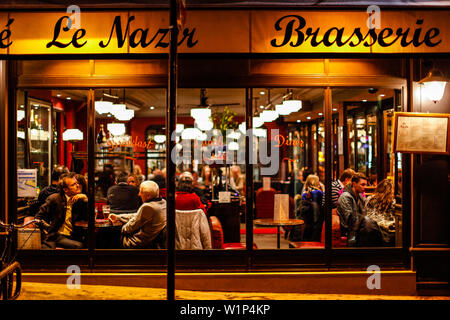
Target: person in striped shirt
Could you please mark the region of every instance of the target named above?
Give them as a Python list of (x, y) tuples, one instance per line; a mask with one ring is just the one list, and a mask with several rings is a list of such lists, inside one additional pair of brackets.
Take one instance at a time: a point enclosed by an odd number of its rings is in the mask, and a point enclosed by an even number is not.
[(356, 173), (353, 169), (349, 168), (345, 170), (341, 174), (340, 178), (332, 182), (331, 187), (332, 207), (332, 209), (337, 208), (337, 204), (340, 190), (344, 188), (351, 180), (352, 176)]

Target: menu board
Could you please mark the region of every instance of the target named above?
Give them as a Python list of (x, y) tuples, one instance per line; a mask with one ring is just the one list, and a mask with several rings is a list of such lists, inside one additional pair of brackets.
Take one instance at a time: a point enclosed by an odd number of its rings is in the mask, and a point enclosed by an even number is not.
[(394, 152), (415, 153), (425, 153), (446, 154), (450, 154), (449, 143), (449, 138), (450, 134), (449, 129), (450, 114), (406, 113), (395, 113), (395, 119)]

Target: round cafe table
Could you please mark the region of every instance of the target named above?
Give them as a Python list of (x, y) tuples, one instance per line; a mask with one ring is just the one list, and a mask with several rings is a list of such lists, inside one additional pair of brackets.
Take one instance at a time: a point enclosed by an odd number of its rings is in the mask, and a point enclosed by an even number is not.
[[(95, 219), (95, 241), (97, 249), (116, 249), (120, 248), (120, 238), (121, 230), (123, 223), (119, 221), (113, 223), (107, 219)], [(86, 230), (83, 232), (87, 232), (88, 226), (88, 221), (77, 221), (73, 226)]]
[(300, 225), (304, 224), (304, 221), (300, 219), (275, 220), (273, 220), (275, 219), (256, 219), (254, 220), (254, 224), (255, 226), (268, 227), (277, 227), (277, 248), (280, 249), (280, 227), (285, 226), (293, 226)]

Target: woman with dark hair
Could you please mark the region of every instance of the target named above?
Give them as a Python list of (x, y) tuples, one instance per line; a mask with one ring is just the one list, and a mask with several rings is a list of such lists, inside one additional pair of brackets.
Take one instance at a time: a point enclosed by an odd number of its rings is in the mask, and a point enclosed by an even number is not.
[(395, 238), (395, 218), (393, 214), (395, 209), (394, 185), (392, 180), (388, 179), (385, 179), (378, 184), (373, 194), (367, 198), (365, 206), (366, 214), (367, 216), (377, 223), (381, 231), (384, 245), (393, 247)]
[(206, 213), (206, 209), (199, 196), (196, 194), (194, 192), (193, 180), (186, 177), (182, 176), (177, 186), (177, 190), (175, 196), (175, 210), (191, 210), (202, 209)]

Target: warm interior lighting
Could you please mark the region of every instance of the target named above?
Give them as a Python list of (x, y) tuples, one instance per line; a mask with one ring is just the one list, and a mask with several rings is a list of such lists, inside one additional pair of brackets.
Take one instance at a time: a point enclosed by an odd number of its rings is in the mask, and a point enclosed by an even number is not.
[(184, 129), (184, 124), (176, 124), (176, 131), (177, 133), (181, 133)]
[(127, 121), (131, 120), (134, 116), (134, 110), (125, 109), (125, 110), (120, 111), (115, 113), (114, 115), (117, 120), (122, 121)]
[(239, 125), (239, 130), (242, 134), (246, 134), (246, 124), (247, 123), (243, 122)]
[(283, 104), (279, 104), (275, 106), (275, 111), (277, 111), (279, 115), (289, 115), (291, 112), (291, 108)]
[(83, 140), (83, 132), (78, 129), (68, 129), (63, 132), (63, 141), (79, 141)]
[(239, 131), (234, 131), (227, 135), (227, 138), (233, 139), (237, 139), (236, 140), (240, 138), (241, 134)]
[(266, 110), (262, 112), (259, 117), (265, 122), (271, 122), (277, 119), (278, 117), (278, 112), (273, 110)]
[(112, 108), (112, 102), (108, 101), (95, 101), (95, 109), (97, 113), (102, 114), (110, 113)]
[(302, 107), (302, 101), (300, 100), (285, 100), (282, 105), (290, 111), (290, 113), (299, 111)]
[(237, 142), (233, 141), (234, 142), (230, 142), (227, 147), (228, 150), (233, 151), (239, 150), (239, 144)]
[(17, 121), (19, 122), (25, 118), (25, 111), (23, 110), (17, 110)]
[(126, 131), (125, 124), (121, 123), (108, 123), (107, 125), (107, 129), (112, 135), (116, 136), (120, 136), (124, 134), (125, 134)]
[(255, 135), (257, 137), (267, 137), (267, 131), (266, 129), (258, 128), (254, 128), (252, 131), (253, 135)]
[(165, 142), (166, 140), (166, 136), (164, 135), (155, 135), (154, 137), (154, 141), (157, 143), (161, 144)]
[[(264, 123), (263, 119), (262, 119), (259, 117), (253, 117), (253, 127), (256, 128), (257, 128), (263, 125)], [(245, 124), (244, 122), (244, 126), (245, 128)]]
[(197, 120), (202, 119), (208, 119), (211, 115), (211, 109), (205, 108), (193, 108), (190, 113), (193, 118)]
[(432, 69), (425, 78), (418, 82), (424, 85), (424, 92), (427, 97), (435, 103), (442, 99), (445, 89), (446, 84), (447, 82), (440, 71), (436, 69)]
[(207, 131), (213, 129), (214, 124), (213, 123), (213, 122), (208, 119), (207, 119), (199, 118), (201, 119), (196, 119), (195, 123), (199, 129), (203, 131)]

